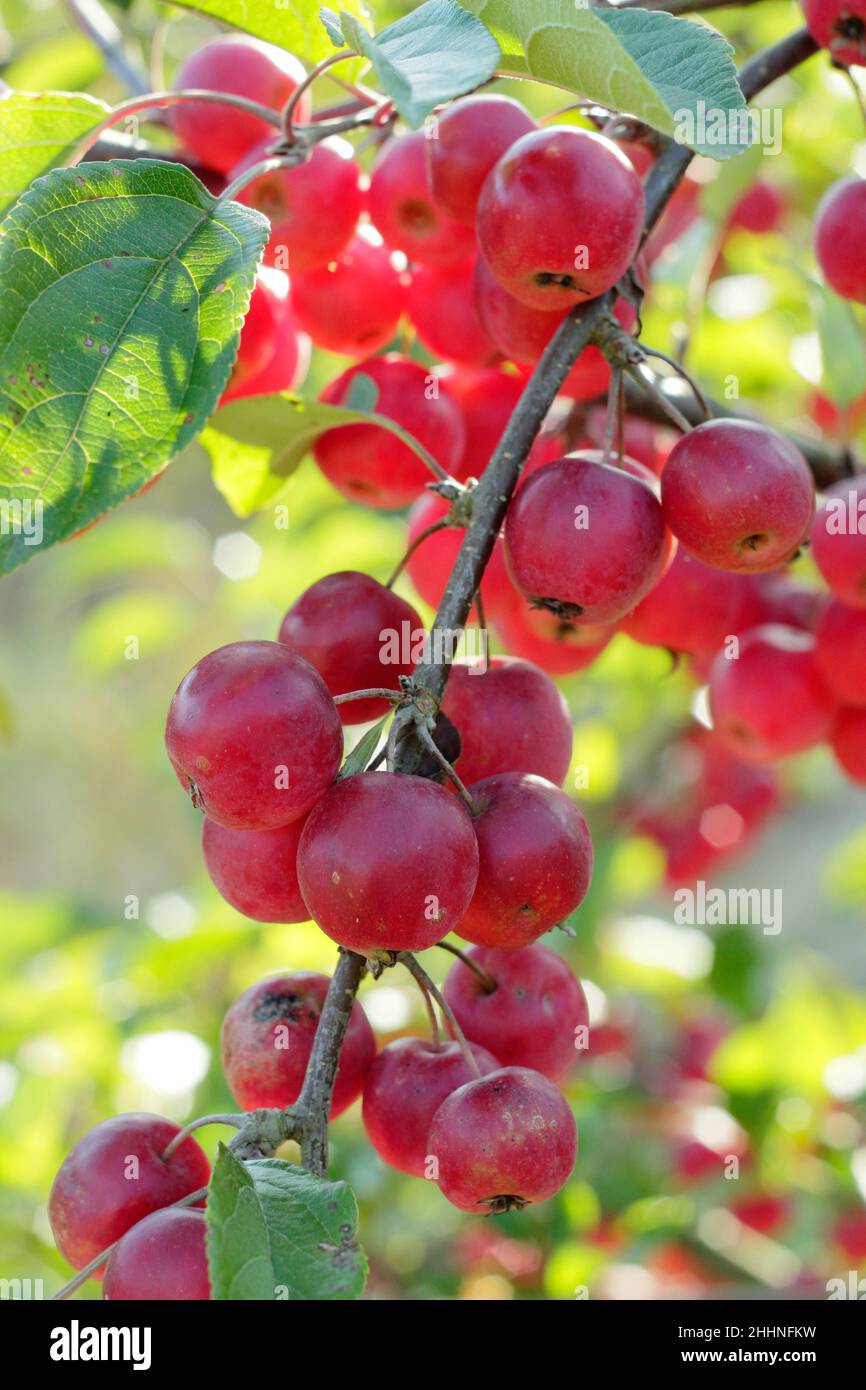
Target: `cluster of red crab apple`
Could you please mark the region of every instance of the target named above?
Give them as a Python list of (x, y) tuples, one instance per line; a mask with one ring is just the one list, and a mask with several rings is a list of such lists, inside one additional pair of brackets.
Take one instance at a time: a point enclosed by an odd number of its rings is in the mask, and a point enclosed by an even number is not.
[[(593, 849), (584, 816), (562, 786), (572, 762), (572, 727), (566, 702), (550, 677), (589, 667), (617, 631), (684, 655), (708, 685), (714, 731), (685, 735), (702, 771), (671, 836), (669, 807), (643, 813), (643, 827), (667, 843), (670, 873), (695, 876), (708, 862), (697, 828), (708, 806), (733, 805), (745, 825), (756, 825), (776, 801), (771, 762), (829, 739), (845, 771), (866, 783), (866, 483), (855, 478), (831, 489), (816, 517), (813, 478), (798, 448), (768, 427), (744, 421), (709, 421), (678, 440), (627, 416), (616, 453), (599, 449), (605, 424), (587, 410), (581, 440), (565, 441), (556, 420), (534, 446), (481, 586), (484, 610), (511, 655), (453, 665), (441, 708), (460, 735), (456, 763), (471, 811), (437, 766), (428, 777), (383, 770), (340, 776), (344, 725), (375, 721), (393, 706), (380, 694), (334, 703), (354, 691), (400, 690), (413, 672), (421, 621), (409, 602), (360, 572), (334, 573), (312, 585), (288, 610), (276, 641), (240, 641), (206, 655), (183, 679), (169, 710), (165, 742), (178, 777), (203, 813), (203, 856), (216, 889), (244, 915), (261, 922), (315, 921), (340, 946), (379, 961), (430, 947), (452, 932), (472, 944), (450, 971), (444, 995), (465, 1042), (401, 1038), (379, 1050), (361, 1004), (354, 1002), (336, 1077), (332, 1117), (361, 1096), (369, 1141), (398, 1170), (436, 1180), (447, 1199), (468, 1212), (495, 1212), (552, 1196), (565, 1182), (576, 1158), (576, 1127), (558, 1085), (584, 1045), (588, 1011), (581, 987), (562, 958), (537, 940), (581, 905), (590, 882)], [(458, 483), (482, 473), (536, 361), (570, 308), (614, 287), (633, 263), (642, 237), (646, 152), (570, 125), (541, 127), (511, 98), (486, 94), (454, 102), (431, 131), (388, 137), (366, 183), (350, 146), (329, 138), (305, 162), (254, 178), (239, 196), (267, 214), (273, 228), (224, 400), (297, 386), (304, 373), (304, 339), (357, 360), (324, 391), (327, 402), (344, 402), (359, 372), (375, 381), (378, 413), (403, 426)], [(59, 1249), (79, 1270), (113, 1245), (103, 1273), (106, 1298), (209, 1298), (204, 1216), (192, 1196), (209, 1181), (209, 1163), (195, 1140), (158, 1116), (122, 1115), (97, 1126), (68, 1155), (53, 1186), (49, 1211)], [(423, 490), (429, 473), (413, 449), (372, 422), (330, 428), (314, 446), (318, 466), (344, 495), (367, 506), (410, 509), (408, 571), (422, 599), (437, 606), (461, 541), (444, 500)], [(297, 972), (260, 981), (232, 1004), (223, 1025), (223, 1063), (230, 1090), (243, 1110), (290, 1106), (298, 1097), (327, 988), (327, 977)], [(305, 76), (293, 57), (239, 36), (208, 43), (183, 66), (177, 87), (223, 90), (282, 107)], [(175, 130), (193, 159), (231, 180), (266, 155), (275, 138), (254, 114), (186, 100), (171, 110)], [(829, 284), (848, 297), (866, 302), (864, 184), (851, 180), (830, 191), (819, 214), (816, 251)], [(600, 351), (586, 348), (562, 388), (566, 401), (589, 401), (605, 389), (611, 374)], [(405, 354), (378, 356), (406, 317), (439, 365), (434, 372)], [(809, 537), (829, 597), (790, 578), (785, 567)], [(827, 4), (806, 3), (810, 25), (838, 59), (839, 30)], [(779, 213), (764, 190), (738, 213), (739, 225), (759, 229)], [(297, 98), (295, 121), (311, 120), (308, 92)], [(636, 315), (624, 299), (616, 310), (628, 329)], [(846, 28), (862, 58), (862, 28)]]

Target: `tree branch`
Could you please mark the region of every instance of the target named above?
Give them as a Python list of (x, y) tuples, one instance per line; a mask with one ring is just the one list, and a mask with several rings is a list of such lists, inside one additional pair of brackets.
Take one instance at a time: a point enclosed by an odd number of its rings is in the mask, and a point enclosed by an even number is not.
[(328, 1126), (333, 1089), (340, 1053), (357, 991), (365, 968), (364, 958), (356, 953), (342, 950), (328, 990), (319, 1020), (301, 1092), (292, 1112), (295, 1123), (295, 1137), (300, 1141), (303, 1165), (316, 1176), (324, 1178), (327, 1172), (328, 1156)]
[(137, 68), (126, 55), (123, 36), (112, 18), (97, 0), (64, 0), (65, 6), (75, 24), (103, 53), (107, 65), (133, 95), (143, 95), (150, 89), (146, 73)]

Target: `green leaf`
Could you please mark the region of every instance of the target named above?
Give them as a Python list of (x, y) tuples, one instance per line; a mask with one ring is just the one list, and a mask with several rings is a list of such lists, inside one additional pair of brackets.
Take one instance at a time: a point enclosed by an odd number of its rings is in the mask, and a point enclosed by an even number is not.
[(336, 48), (342, 48), (344, 43), (344, 37), (341, 30), (339, 19), (334, 11), (323, 6), (319, 11), (319, 18), (333, 44)]
[(273, 1300), (276, 1281), (266, 1217), (249, 1170), (228, 1148), (220, 1144), (210, 1183), (206, 1206), (208, 1259), (212, 1295), (215, 1300)]
[(823, 368), (821, 383), (821, 391), (839, 407), (850, 406), (866, 393), (866, 346), (861, 328), (848, 301), (843, 300), (826, 287), (813, 282), (809, 293), (820, 342)]
[(391, 713), (387, 714), (366, 732), (347, 756), (339, 772), (337, 780), (358, 774), (365, 771), (379, 744), (385, 725), (391, 717)]
[[(256, 0), (172, 0), (181, 7), (214, 18), (259, 38), (289, 50), (304, 60), (316, 62), (332, 53), (332, 41), (320, 22), (320, 5), (319, 0)], [(343, 0), (343, 7), (350, 15), (362, 20), (367, 20), (367, 11), (362, 0)]]
[(84, 136), (98, 124), (109, 108), (105, 104), (90, 96), (56, 92), (11, 92), (0, 100), (0, 217), (9, 208), (32, 181), (69, 157)]
[(356, 1200), (348, 1184), (323, 1181), (281, 1159), (256, 1159), (244, 1165), (222, 1145), (211, 1181), (207, 1208), (209, 1265), (214, 1299), (346, 1300), (358, 1297), (363, 1290), (366, 1274), (366, 1259), (357, 1239), (358, 1216)]
[(0, 536), (0, 573), (8, 573), (41, 549), (65, 539), (139, 489), (199, 432), (224, 391), (269, 225), (259, 213), (235, 203), (220, 204), (185, 167), (153, 160), (115, 161), (54, 171), (34, 184), (7, 217), (0, 245), (0, 279), (6, 288), (0, 302), (0, 497), (19, 514)]
[[(665, 134), (675, 135), (692, 148), (717, 159), (727, 159), (753, 142), (744, 136), (740, 124), (748, 131), (743, 96), (738, 84), (729, 42), (706, 24), (641, 9), (585, 8), (567, 0), (460, 0), (464, 7), (482, 19), (498, 41), (502, 54), (500, 70), (520, 76), (531, 75), (638, 118)], [(726, 129), (719, 143), (714, 129), (685, 129), (704, 112), (721, 112), (726, 128), (733, 120), (733, 131)]]
[(364, 372), (358, 372), (351, 380), (345, 403), (348, 408), (364, 412), (374, 412), (379, 396), (379, 391), (374, 379)]
[[(233, 401), (218, 410), (200, 441), (210, 454), (215, 484), (237, 515), (244, 517), (271, 501), (313, 446), (322, 433), (337, 426), (372, 422), (394, 434), (423, 459), (426, 455), (418, 442), (391, 419), (374, 411), (332, 405), (282, 393)], [(362, 401), (371, 399), (361, 384)]]
[(384, 29), (374, 39), (351, 15), (341, 14), (342, 29), (347, 43), (370, 60), (381, 86), (410, 126), (417, 128), (437, 105), (472, 90), (492, 76), (500, 61), (499, 47), (487, 27), (454, 0), (429, 0)]

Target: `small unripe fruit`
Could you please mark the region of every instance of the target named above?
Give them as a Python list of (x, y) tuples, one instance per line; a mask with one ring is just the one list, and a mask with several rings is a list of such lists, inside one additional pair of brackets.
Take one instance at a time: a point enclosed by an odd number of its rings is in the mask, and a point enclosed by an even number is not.
[(148, 1214), (208, 1185), (211, 1170), (206, 1156), (193, 1137), (186, 1138), (165, 1161), (162, 1154), (181, 1129), (176, 1123), (153, 1114), (134, 1113), (118, 1115), (96, 1126), (79, 1140), (64, 1160), (52, 1186), (47, 1208), (57, 1248), (74, 1268), (82, 1268)]
[(640, 180), (630, 162), (614, 144), (597, 134), (569, 126), (551, 126), (524, 136), (509, 148), (488, 175), (478, 201), (477, 226), (480, 249), (494, 277), (509, 293), (529, 306), (541, 309), (567, 309), (609, 290), (627, 270), (637, 252), (644, 220), (644, 196)]
[[(385, 1046), (372, 1064), (364, 1086), (363, 1123), (369, 1140), (383, 1160), (399, 1170), (418, 1177), (424, 1177), (429, 1147), (429, 1133), (433, 1118), (441, 1103), (455, 1090), (475, 1077), (459, 1043), (453, 1041), (437, 1044), (422, 1038), (401, 1037)], [(498, 1070), (502, 1064), (483, 1047), (473, 1043), (469, 1047), (482, 1074)]]
[(714, 732), (731, 753), (748, 762), (765, 762), (802, 751), (828, 738), (837, 704), (815, 666), (815, 637), (801, 630), (772, 624), (750, 630), (740, 639), (738, 655), (734, 659), (723, 650), (715, 658), (710, 673), (709, 696)]
[(545, 607), (560, 617), (593, 625), (615, 621), (630, 612), (659, 577), (671, 546), (648, 470), (628, 459), (622, 467), (604, 463), (599, 451), (585, 451), (550, 463), (533, 473), (515, 495), (506, 517), (505, 536), (506, 563), (514, 583), (530, 602)]
[(368, 956), (378, 951), (424, 950), (456, 928), (470, 901), (478, 875), (478, 848), (471, 822), (461, 802), (438, 785), (423, 778), (388, 772), (371, 772), (348, 777), (336, 783), (310, 814), (301, 839), (298, 855), (298, 877), (309, 912), (324, 932), (340, 945)]
[(123, 1236), (107, 1262), (102, 1297), (109, 1301), (205, 1301), (211, 1298), (206, 1249), (206, 1221), (204, 1213), (182, 1208), (167, 1208), (147, 1216)]
[(180, 782), (211, 819), (228, 828), (255, 830), (277, 828), (301, 817), (319, 800), (338, 772), (342, 748), (342, 728), (336, 707), (322, 678), (306, 660), (276, 642), (250, 641), (233, 643), (213, 651), (194, 666), (179, 685), (169, 709), (165, 737), (168, 754)]
[(463, 225), (474, 226), (479, 196), (486, 177), (497, 162), (518, 139), (536, 129), (536, 123), (523, 106), (509, 97), (496, 93), (464, 97), (446, 108), (438, 120), (435, 139), (427, 139), (426, 148), (431, 193), (435, 204), (447, 215)]
[(458, 729), (462, 746), (457, 768), (465, 785), (505, 771), (533, 773), (561, 786), (571, 763), (573, 732), (568, 707), (560, 691), (543, 671), (526, 661), (508, 657), (494, 657), (486, 661), (457, 662), (452, 666), (441, 708)]
[(734, 571), (766, 571), (791, 558), (807, 536), (814, 515), (815, 499), (814, 483), (806, 461), (797, 446), (774, 431), (749, 421), (718, 419), (700, 425), (678, 440), (666, 461), (661, 480), (664, 521), (690, 553), (707, 564)]
[[(224, 1018), (221, 1035), (222, 1063), (228, 1086), (236, 1102), (246, 1111), (262, 1108), (283, 1108), (294, 1103), (300, 1093), (330, 980), (320, 973), (298, 971), (265, 978), (244, 991), (230, 1007)], [(360, 1002), (354, 1001), (337, 1070), (330, 1114), (335, 1119), (360, 1095), (369, 1068), (376, 1053), (375, 1037)]]
[(565, 1076), (586, 1049), (588, 1040), (588, 1007), (581, 984), (562, 957), (538, 943), (518, 950), (507, 951), (475, 946), (466, 953), (481, 973), (461, 961), (455, 963), (447, 977), (443, 993), (468, 1039), (492, 1050), (494, 1043), (503, 1066), (527, 1066), (556, 1082)]
[[(279, 631), (279, 642), (305, 658), (319, 672), (333, 696), (369, 688), (400, 689), (399, 678), (410, 674), (414, 666), (412, 654), (424, 641), (425, 631), (416, 612), (406, 601), (369, 576), (354, 570), (328, 575), (305, 590), (286, 613)], [(344, 725), (370, 722), (383, 716), (391, 706), (385, 699), (363, 699), (344, 703), (336, 707)]]
[(573, 1168), (577, 1150), (577, 1130), (570, 1107), (556, 1086), (538, 1073), (522, 1067), (507, 1067), (466, 1084), (447, 1097), (435, 1114), (429, 1137), (430, 1152), (438, 1161), (438, 1184), (444, 1196), (459, 1209), (481, 1215), (503, 1212), (551, 1197), (565, 1184)]
[(471, 785), (470, 793), (480, 813), (472, 819), (479, 848), (479, 875), (475, 893), (457, 929), (460, 936), (476, 944), (512, 950), (527, 946), (574, 911), (586, 897), (592, 873), (593, 855), (590, 831), (577, 805), (558, 787), (535, 775), (505, 772)]

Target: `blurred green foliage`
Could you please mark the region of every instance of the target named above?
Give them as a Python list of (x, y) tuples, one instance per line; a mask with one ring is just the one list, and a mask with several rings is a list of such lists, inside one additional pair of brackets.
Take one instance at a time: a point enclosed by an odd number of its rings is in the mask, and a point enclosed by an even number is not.
[[(555, 1201), (489, 1222), (469, 1220), (447, 1205), (433, 1186), (387, 1171), (365, 1141), (357, 1106), (333, 1127), (333, 1173), (353, 1183), (371, 1263), (370, 1297), (421, 1299), (627, 1297), (757, 1283), (766, 1296), (799, 1283), (820, 1298), (825, 1278), (851, 1265), (831, 1233), (838, 1212), (862, 1204), (866, 1181), (865, 796), (844, 785), (821, 752), (786, 769), (788, 807), (761, 844), (729, 871), (737, 883), (783, 888), (786, 928), (776, 937), (748, 927), (677, 927), (655, 845), (629, 834), (622, 803), (646, 786), (661, 735), (689, 716), (695, 689), (667, 657), (617, 637), (590, 672), (561, 682), (575, 719), (575, 763), (597, 850), (595, 883), (568, 936), (551, 942), (589, 983), (599, 1048), (569, 1086), (582, 1136), (575, 1177)], [(67, 1148), (92, 1123), (120, 1109), (152, 1109), (179, 1119), (232, 1107), (219, 1064), (219, 1024), (231, 998), (264, 973), (285, 967), (331, 970), (334, 948), (313, 925), (262, 927), (247, 923), (219, 899), (200, 864), (197, 815), (178, 789), (161, 744), (166, 707), (179, 678), (200, 655), (229, 640), (274, 636), (284, 609), (315, 579), (336, 568), (358, 568), (384, 579), (403, 550), (404, 519), (349, 506), (306, 462), (262, 512), (239, 522), (212, 483), (204, 450), (192, 446), (152, 492), (3, 582), (0, 636), (0, 756), (3, 762), (0, 1018), (0, 1274), (61, 1283), (66, 1273), (47, 1229), (48, 1187)], [(757, 171), (787, 190), (789, 209), (780, 234), (732, 233), (697, 296), (692, 273), (707, 257), (734, 194), (708, 184), (702, 245), (685, 245), (659, 266), (644, 336), (663, 350), (688, 328), (691, 366), (709, 391), (722, 395), (732, 373), (740, 394), (778, 423), (812, 431), (809, 398), (821, 375), (816, 325), (800, 272), (813, 272), (808, 221), (822, 189), (851, 165), (864, 171), (866, 151), (859, 114), (844, 80), (818, 59), (783, 83), (771, 97), (785, 106), (783, 150)], [(12, 84), (120, 94), (95, 49), (69, 29), (62, 6), (6, 0), (0, 37), (3, 78)], [(169, 69), (209, 28), (190, 14), (137, 1), (123, 18), (131, 49), (149, 47), (157, 19)], [(361, 992), (381, 1039), (427, 1027), (409, 978), (390, 970)], [(741, 58), (800, 23), (795, 3), (766, 3), (716, 17)], [(769, 1192), (791, 1199), (785, 1224), (767, 1240), (731, 1224), (727, 1209), (744, 1195)], [(710, 1140), (747, 1149), (738, 1180), (684, 1173), (682, 1145)], [(691, 1030), (711, 1025), (727, 1033), (702, 1080), (684, 1080), (681, 1059)], [(315, 395), (340, 363), (318, 354), (305, 391)], [(561, 94), (519, 86), (538, 112), (561, 105)], [(288, 505), (289, 530), (274, 526), (275, 501)], [(375, 5), (379, 25), (410, 6)], [(433, 951), (427, 966), (440, 980), (449, 962)], [(206, 1130), (203, 1141), (212, 1153), (220, 1130)]]

